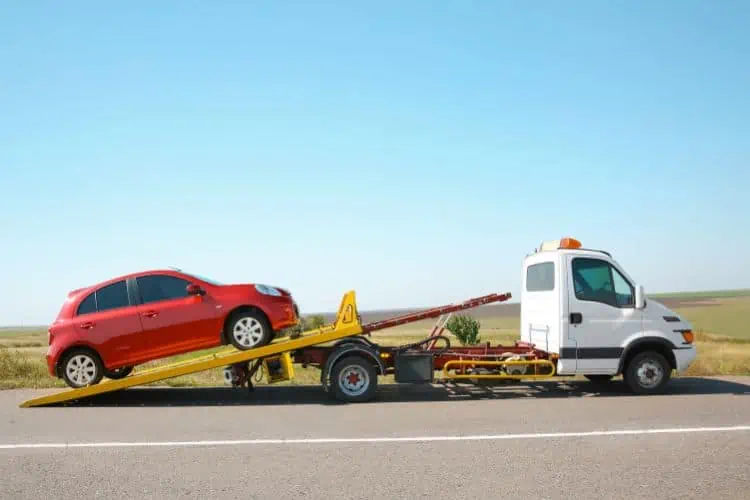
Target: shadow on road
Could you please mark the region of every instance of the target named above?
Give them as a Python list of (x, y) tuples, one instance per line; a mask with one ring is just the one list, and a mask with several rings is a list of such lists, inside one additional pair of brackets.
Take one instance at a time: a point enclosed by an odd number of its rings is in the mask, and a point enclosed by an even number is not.
[[(249, 393), (247, 389), (234, 389), (227, 387), (193, 388), (168, 388), (156, 387), (134, 388), (92, 397), (66, 404), (72, 406), (137, 406), (150, 407), (173, 406), (250, 406), (308, 404), (336, 405), (341, 403), (334, 400), (319, 386), (262, 386)], [(478, 385), (445, 383), (418, 385), (381, 385), (374, 403), (439, 402), (490, 399), (528, 399), (633, 396), (621, 380), (614, 380), (608, 383), (600, 384), (583, 381), (550, 381), (522, 383), (499, 383)], [(700, 395), (721, 394), (750, 395), (750, 385), (726, 380), (694, 377), (682, 377), (671, 380), (666, 395)]]

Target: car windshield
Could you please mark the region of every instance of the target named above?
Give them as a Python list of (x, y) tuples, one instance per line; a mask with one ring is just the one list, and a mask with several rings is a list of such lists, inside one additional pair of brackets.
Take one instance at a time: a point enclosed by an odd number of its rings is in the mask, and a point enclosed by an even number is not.
[(195, 273), (185, 272), (183, 271), (184, 274), (191, 276), (205, 282), (210, 284), (220, 286), (224, 284), (222, 283), (217, 281), (206, 277)]

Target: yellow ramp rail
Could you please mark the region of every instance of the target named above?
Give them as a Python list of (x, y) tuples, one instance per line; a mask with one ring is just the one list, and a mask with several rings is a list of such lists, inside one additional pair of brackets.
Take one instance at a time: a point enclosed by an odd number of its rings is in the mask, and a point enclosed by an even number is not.
[(19, 406), (23, 408), (47, 405), (75, 400), (136, 386), (143, 385), (211, 369), (220, 368), (237, 363), (246, 362), (344, 338), (362, 333), (362, 327), (356, 305), (356, 295), (354, 291), (349, 291), (343, 297), (334, 323), (317, 329), (304, 332), (299, 338), (272, 343), (262, 347), (244, 351), (231, 348), (206, 356), (138, 372), (119, 380), (110, 380), (82, 388), (65, 390), (50, 395), (27, 400)]

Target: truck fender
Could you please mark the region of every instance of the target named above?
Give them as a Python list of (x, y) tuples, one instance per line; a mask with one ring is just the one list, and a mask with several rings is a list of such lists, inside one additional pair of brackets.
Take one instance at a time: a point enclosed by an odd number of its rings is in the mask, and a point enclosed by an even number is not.
[(640, 337), (629, 344), (624, 349), (620, 358), (618, 367), (617, 374), (621, 374), (624, 368), (624, 364), (628, 357), (630, 352), (646, 344), (657, 345), (663, 347), (668, 354), (667, 359), (674, 367), (675, 361), (673, 351), (677, 346), (667, 338), (656, 336), (647, 336), (645, 337)]
[(334, 345), (334, 349), (328, 357), (324, 366), (321, 372), (321, 384), (327, 392), (329, 389), (328, 381), (333, 367), (337, 361), (349, 355), (355, 354), (367, 358), (371, 359), (378, 368), (378, 374), (385, 374), (385, 366), (380, 357), (380, 353), (377, 345), (362, 338), (352, 338), (343, 340)]

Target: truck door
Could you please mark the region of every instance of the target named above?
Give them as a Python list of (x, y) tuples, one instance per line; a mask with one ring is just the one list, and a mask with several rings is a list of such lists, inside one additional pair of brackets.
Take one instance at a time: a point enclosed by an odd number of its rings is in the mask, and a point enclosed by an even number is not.
[[(568, 336), (575, 344), (576, 372), (580, 374), (615, 374), (617, 370), (624, 345), (642, 332), (642, 313), (635, 308), (635, 288), (611, 262), (602, 258), (584, 256), (568, 255), (567, 259), (568, 279)], [(562, 356), (571, 358), (573, 353), (569, 351)]]

